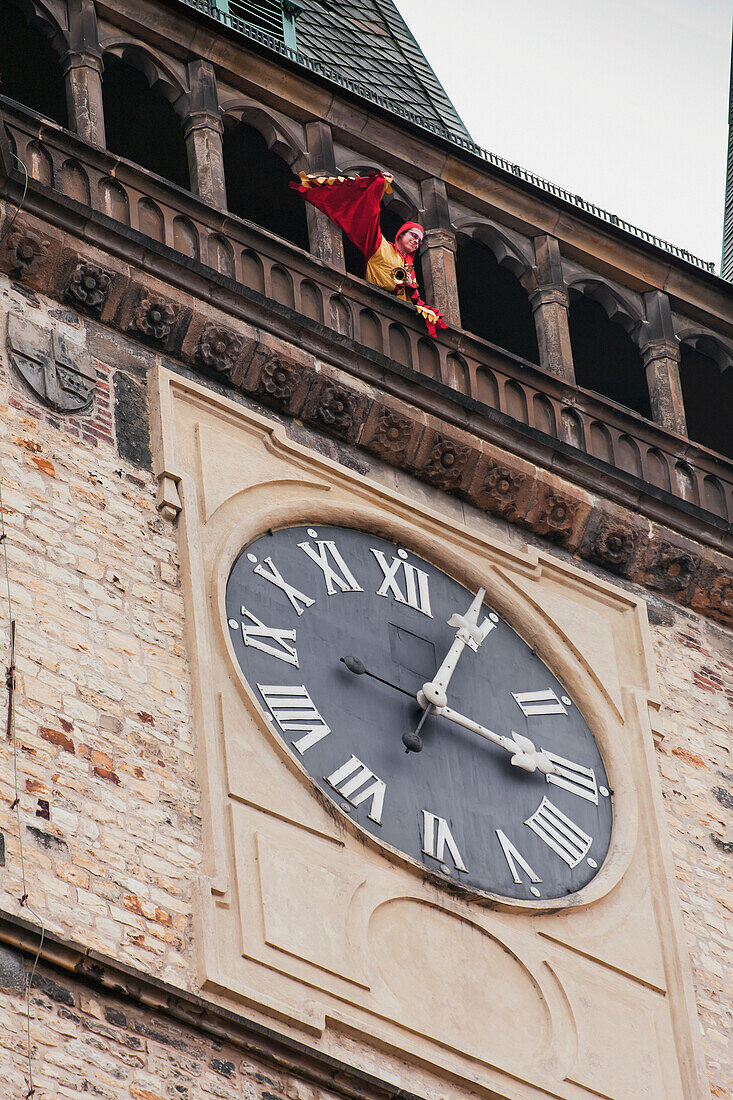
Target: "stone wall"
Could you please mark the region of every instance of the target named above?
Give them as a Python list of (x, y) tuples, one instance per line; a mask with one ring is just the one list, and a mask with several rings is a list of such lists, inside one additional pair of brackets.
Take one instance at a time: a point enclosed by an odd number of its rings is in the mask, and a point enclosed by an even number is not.
[[(2, 489), (16, 647), (16, 731), (21, 818), (26, 868), (25, 892), (21, 880), (14, 798), (12, 741), (2, 740), (2, 794), (0, 828), (6, 837), (2, 906), (13, 914), (23, 893), (50, 928), (181, 985), (190, 985), (191, 892), (200, 857), (198, 801), (183, 630), (184, 612), (176, 565), (175, 532), (156, 512), (154, 482), (149, 471), (120, 457), (110, 417), (104, 434), (89, 427), (90, 416), (59, 416), (41, 408), (2, 357)], [(127, 356), (103, 363), (93, 353), (101, 409), (109, 409), (109, 390)], [(0, 609), (6, 641), (8, 609), (3, 584)], [(23, 298), (10, 291), (4, 306), (23, 307)], [(135, 385), (135, 363), (131, 360), (125, 375)], [(65, 325), (56, 311), (48, 324)]]
[[(156, 512), (156, 482), (147, 466), (143, 378), (155, 355), (5, 282), (0, 323), (0, 456), (7, 554), (16, 634), (16, 735), (19, 805), (16, 815), (13, 740), (0, 740), (0, 829), (5, 841), (0, 904), (9, 915), (38, 915), (57, 937), (77, 942), (181, 989), (194, 990), (192, 888), (201, 871), (200, 815), (175, 529)], [(661, 690), (663, 734), (658, 757), (713, 1096), (733, 1093), (729, 1042), (732, 993), (724, 951), (731, 910), (730, 871), (733, 852), (730, 740), (733, 646), (726, 628), (650, 593), (648, 597)], [(314, 1100), (331, 1096), (323, 1087), (284, 1078), (228, 1045), (187, 1029), (163, 1028), (131, 1000), (66, 985), (42, 966), (31, 1006), (37, 1094), (42, 1100), (77, 1095), (84, 1080), (91, 1094), (123, 1100), (190, 1100), (232, 1096), (255, 1100)], [(49, 327), (64, 328), (89, 351), (98, 377), (94, 414), (61, 416), (44, 409), (18, 378), (5, 350), (7, 314), (40, 309)], [(421, 483), (359, 450), (286, 420), (295, 437), (344, 463), (516, 544), (540, 539)], [(9, 1096), (23, 1096), (25, 1007), (19, 957), (12, 956), (0, 968), (7, 997), (2, 1013)], [(6, 662), (8, 606), (3, 593), (0, 608)], [(24, 888), (19, 857), (18, 821), (22, 831), (26, 876)]]

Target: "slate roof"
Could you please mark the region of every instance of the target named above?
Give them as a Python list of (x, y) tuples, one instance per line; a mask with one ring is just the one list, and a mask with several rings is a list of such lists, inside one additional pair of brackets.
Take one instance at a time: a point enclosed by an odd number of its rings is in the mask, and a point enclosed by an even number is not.
[(305, 6), (296, 23), (298, 52), (336, 69), (342, 76), (366, 86), (369, 90), (404, 107), (434, 124), (446, 127), (450, 134), (469, 137), (468, 131), (392, 0), (304, 0)]

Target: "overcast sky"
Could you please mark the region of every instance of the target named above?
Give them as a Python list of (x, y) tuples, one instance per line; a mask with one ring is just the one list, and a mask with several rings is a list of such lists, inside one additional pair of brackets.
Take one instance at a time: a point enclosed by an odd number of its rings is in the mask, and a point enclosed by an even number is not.
[(479, 144), (719, 266), (722, 235), (733, 0), (450, 0), (395, 0), (398, 7), (474, 138)]

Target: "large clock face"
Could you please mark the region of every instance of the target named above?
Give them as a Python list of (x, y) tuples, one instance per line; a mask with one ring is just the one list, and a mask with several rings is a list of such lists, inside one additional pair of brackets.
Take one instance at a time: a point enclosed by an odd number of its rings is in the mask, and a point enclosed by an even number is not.
[[(274, 730), (323, 794), (370, 835), (429, 871), (473, 891), (528, 901), (561, 898), (582, 888), (595, 876), (608, 851), (612, 820), (611, 797), (602, 759), (592, 734), (568, 692), (533, 651), (484, 601), (433, 565), (403, 547), (361, 531), (320, 525), (283, 528), (255, 540), (235, 561), (226, 588), (227, 623), (237, 660)], [(455, 667), (441, 696), (446, 676), (446, 660)]]

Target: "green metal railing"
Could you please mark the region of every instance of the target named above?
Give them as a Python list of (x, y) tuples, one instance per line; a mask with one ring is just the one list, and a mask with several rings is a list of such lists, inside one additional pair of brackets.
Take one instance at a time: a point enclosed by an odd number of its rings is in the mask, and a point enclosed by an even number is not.
[[(490, 164), (585, 212), (702, 270), (715, 273), (716, 266), (713, 261), (705, 261), (688, 251), (652, 234), (569, 191), (483, 148), (468, 138), (410, 110), (401, 103), (384, 96), (362, 83), (349, 79), (333, 68), (300, 53), (295, 47), (295, 18), (302, 6), (291, 0), (178, 0), (183, 4), (213, 18), (244, 36), (265, 46), (310, 71), (470, 153)], [(270, 13), (276, 10), (282, 21), (282, 35), (277, 20)], [(275, 31), (263, 29), (267, 19)]]

